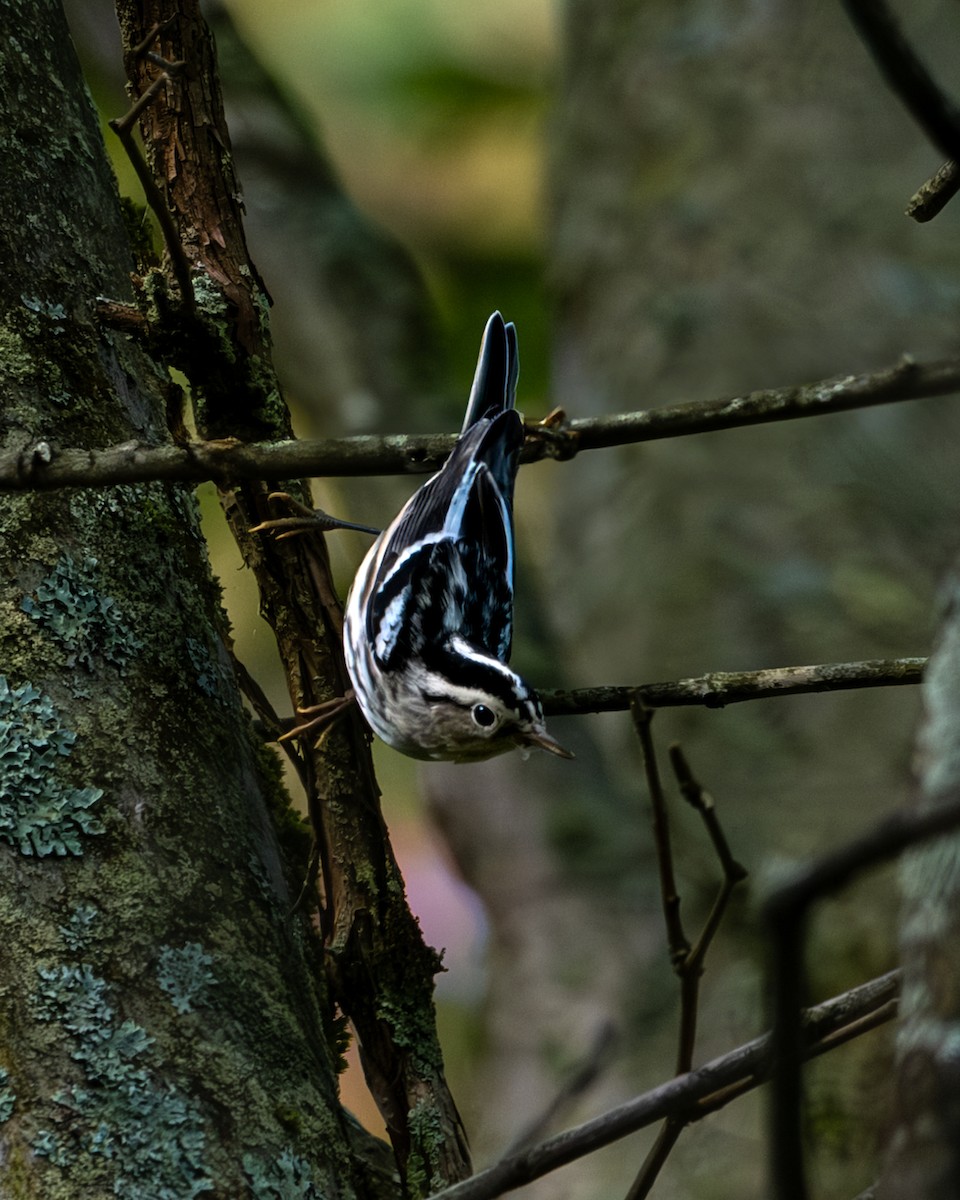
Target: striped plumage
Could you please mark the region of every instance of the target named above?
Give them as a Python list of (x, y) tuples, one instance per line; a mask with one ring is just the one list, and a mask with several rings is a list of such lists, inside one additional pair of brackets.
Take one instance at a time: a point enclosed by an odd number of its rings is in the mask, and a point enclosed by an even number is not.
[(519, 365), (515, 327), (495, 312), (487, 323), (461, 434), (444, 467), (418, 490), (372, 546), (357, 573), (347, 603), (344, 628), (346, 662), (362, 712), (375, 732), (387, 743), (412, 757), (466, 761), (490, 757), (519, 745), (538, 746), (562, 756), (569, 756), (545, 731), (541, 706), (535, 691), (507, 666), (511, 648), (514, 568), (512, 503), (523, 430), (514, 405)]

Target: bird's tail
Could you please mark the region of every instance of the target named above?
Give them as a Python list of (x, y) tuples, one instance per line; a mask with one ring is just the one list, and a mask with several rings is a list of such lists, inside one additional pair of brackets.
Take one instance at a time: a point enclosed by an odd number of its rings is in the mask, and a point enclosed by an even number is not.
[(495, 311), (488, 320), (483, 335), (474, 379), (462, 428), (461, 435), (482, 418), (514, 408), (519, 369), (519, 363), (516, 328), (513, 323), (505, 323), (499, 311)]

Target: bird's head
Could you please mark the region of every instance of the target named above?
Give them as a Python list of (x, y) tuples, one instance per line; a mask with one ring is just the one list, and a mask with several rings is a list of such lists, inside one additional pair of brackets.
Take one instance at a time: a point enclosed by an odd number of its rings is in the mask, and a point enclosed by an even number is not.
[(502, 662), (455, 638), (444, 661), (436, 670), (426, 663), (416, 679), (406, 679), (407, 710), (401, 720), (395, 708), (391, 711), (392, 725), (403, 727), (403, 744), (396, 747), (417, 757), (467, 762), (487, 759), (516, 748), (540, 748), (565, 759), (574, 757), (546, 731), (540, 700), (533, 688)]

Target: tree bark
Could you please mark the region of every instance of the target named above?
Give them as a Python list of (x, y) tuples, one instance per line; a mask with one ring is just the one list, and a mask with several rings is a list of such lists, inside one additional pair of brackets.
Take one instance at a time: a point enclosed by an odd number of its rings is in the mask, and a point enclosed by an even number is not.
[[(900, 873), (903, 907), (900, 920), (901, 952), (904, 976), (897, 1050), (894, 1121), (882, 1177), (876, 1191), (877, 1200), (950, 1200), (960, 1194), (960, 1077), (955, 1050), (960, 1033), (960, 855), (960, 838), (949, 835), (904, 856)], [(960, 793), (960, 575), (953, 574), (943, 591), (944, 608), (938, 641), (928, 665), (923, 686), (925, 716), (918, 747), (921, 803), (927, 807), (956, 803)]]
[[(25, 1196), (396, 1195), (394, 1170), (338, 1104), (336, 1074), (342, 1034), (325, 987), (320, 939), (307, 916), (290, 914), (305, 868), (306, 834), (288, 811), (275, 760), (252, 740), (223, 641), (217, 589), (211, 580), (191, 492), (178, 484), (150, 484), (16, 498), (2, 512), (0, 747), (0, 1137), (5, 1193)], [(168, 441), (167, 410), (180, 399), (168, 378), (130, 339), (97, 324), (97, 296), (132, 303), (130, 247), (97, 125), (58, 4), (3, 0), (0, 75), (0, 137), (6, 159), (0, 181), (0, 373), (4, 397), (2, 444), (31, 455), (58, 441), (90, 446), (126, 439)]]

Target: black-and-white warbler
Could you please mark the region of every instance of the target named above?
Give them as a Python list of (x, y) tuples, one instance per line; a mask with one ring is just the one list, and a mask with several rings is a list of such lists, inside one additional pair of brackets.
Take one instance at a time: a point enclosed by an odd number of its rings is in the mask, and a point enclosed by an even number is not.
[(442, 468), (416, 492), (371, 547), (357, 573), (345, 608), (344, 639), (346, 662), (360, 708), (373, 730), (392, 747), (416, 758), (467, 761), (484, 759), (518, 746), (539, 747), (563, 757), (572, 757), (546, 731), (538, 694), (507, 665), (512, 639), (514, 559), (513, 490), (523, 438), (522, 422), (514, 407), (519, 365), (515, 327), (495, 312), (487, 322), (460, 438)]

